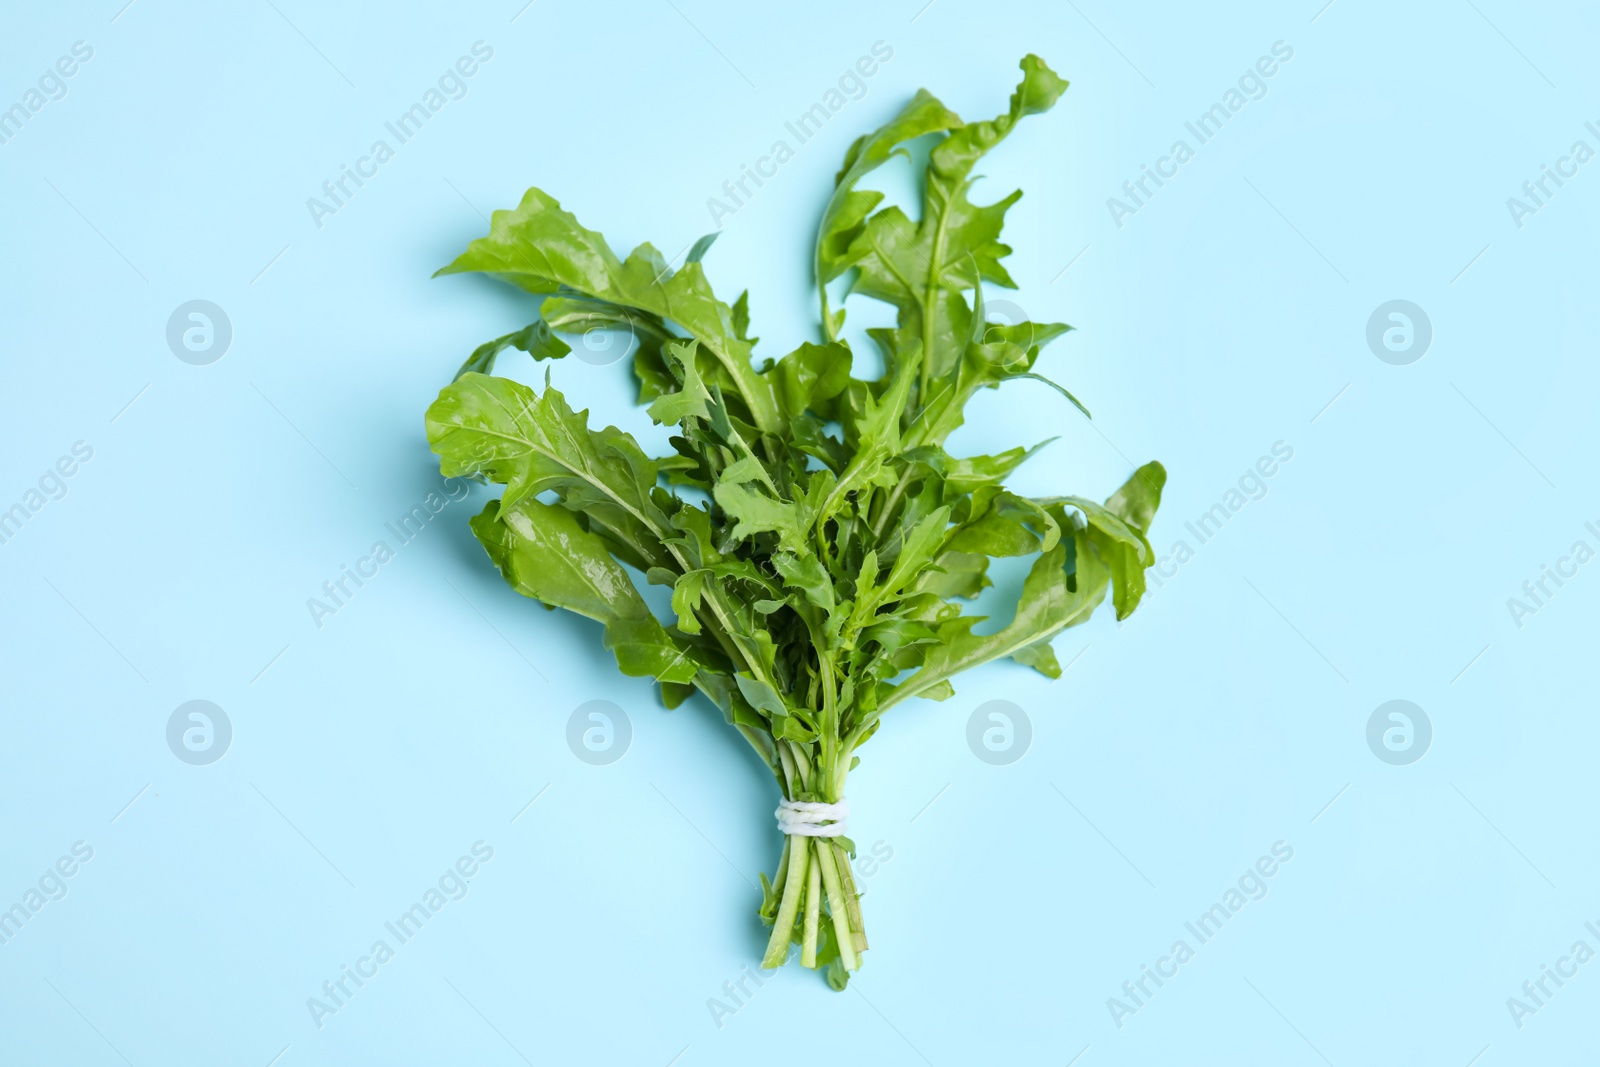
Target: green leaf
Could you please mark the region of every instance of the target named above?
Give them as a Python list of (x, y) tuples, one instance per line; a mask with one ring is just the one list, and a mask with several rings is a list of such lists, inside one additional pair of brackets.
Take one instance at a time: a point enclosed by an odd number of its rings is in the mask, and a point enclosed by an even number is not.
[(735, 336), (754, 345), (758, 339), (749, 336), (748, 332), (750, 323), (748, 303), (748, 290), (741, 292), (732, 309), (732, 318)]
[(772, 557), (772, 562), (788, 586), (800, 591), (806, 600), (826, 613), (832, 613), (836, 606), (833, 580), (816, 556), (810, 554), (798, 555), (779, 553)]
[(1055, 679), (1061, 676), (1062, 671), (1049, 640), (1046, 639), (1013, 652), (1011, 658), (1016, 662), (1031, 667), (1050, 678)]
[(1090, 546), (1086, 529), (1079, 531), (1036, 559), (1024, 583), (1013, 621), (995, 634), (979, 635), (970, 632), (982, 617), (963, 615), (939, 628), (940, 644), (929, 649), (919, 670), (902, 683), (880, 692), (879, 707), (883, 710), (908, 697), (919, 695), (942, 684), (958, 673), (991, 661), (1023, 653), (1023, 662), (1038, 663), (1038, 652), (1028, 650), (1070, 626), (1083, 622), (1105, 596), (1110, 574)]
[(705, 254), (720, 235), (720, 231), (714, 231), (699, 238), (692, 246), (686, 258), (686, 262), (698, 262), (702, 260)]
[(855, 185), (864, 176), (902, 150), (899, 146), (918, 137), (960, 126), (961, 118), (924, 90), (920, 90), (895, 119), (853, 143), (835, 180), (835, 190), (824, 210), (817, 234), (814, 270), (822, 304), (823, 317), (830, 340), (836, 335), (837, 325), (828, 309), (826, 285), (856, 262), (852, 249), (863, 228), (864, 220), (882, 199), (883, 193), (856, 190)]
[(571, 349), (552, 333), (549, 324), (541, 319), (520, 330), (503, 336), (478, 347), (456, 372), (456, 379), (469, 372), (490, 374), (499, 355), (506, 347), (514, 347), (530, 354), (536, 360), (559, 358), (569, 353)]
[(787, 740), (802, 744), (814, 743), (819, 737), (818, 731), (805, 723), (799, 716), (791, 714), (774, 718), (771, 723), (774, 739)]
[(540, 309), (542, 319), (555, 331), (584, 335), (586, 345), (590, 335), (597, 331), (626, 334), (637, 341), (638, 347), (634, 355), (633, 368), (640, 385), (639, 402), (643, 403), (672, 388), (674, 381), (667, 367), (662, 350), (665, 344), (678, 339), (656, 315), (586, 296), (567, 295), (547, 297)]
[(1104, 506), (1076, 497), (1065, 497), (1039, 502), (1048, 509), (1057, 503), (1076, 508), (1085, 515), (1095, 549), (1110, 568), (1114, 607), (1119, 620), (1127, 618), (1138, 605), (1146, 589), (1145, 570), (1155, 562), (1155, 554), (1145, 532), (1159, 504), (1161, 489), (1165, 485), (1166, 471), (1159, 463), (1150, 463), (1139, 469)]
[(1161, 495), (1167, 479), (1167, 472), (1161, 463), (1153, 461), (1139, 468), (1135, 473), (1106, 503), (1107, 508), (1131, 526), (1147, 533), (1160, 502)]
[(678, 391), (660, 394), (649, 406), (648, 413), (656, 424), (678, 424), (689, 418), (704, 420), (709, 419), (708, 405), (712, 398), (699, 374), (696, 364), (696, 342), (686, 344), (674, 343), (664, 347), (675, 377), (682, 383)]
[(791, 419), (816, 408), (823, 414), (827, 413), (825, 402), (836, 398), (850, 381), (852, 361), (850, 349), (843, 343), (835, 342), (823, 345), (805, 343), (781, 359), (772, 372), (784, 411)]
[[(875, 584), (858, 594), (857, 602), (846, 629), (852, 631), (861, 628), (873, 620), (881, 607), (893, 603), (914, 586), (930, 567), (946, 536), (950, 511), (949, 507), (941, 507), (924, 517), (904, 536), (889, 573), (881, 584)], [(872, 568), (877, 566), (876, 553), (870, 553)]]
[(702, 599), (706, 580), (711, 577), (711, 571), (704, 569), (695, 569), (687, 572), (678, 577), (674, 585), (671, 603), (678, 620), (678, 628), (686, 634), (699, 634), (701, 627), (695, 612), (699, 607)]
[(968, 599), (975, 598), (982, 590), (994, 584), (987, 576), (988, 554), (947, 551), (936, 557), (933, 568), (924, 574), (917, 587), (918, 592), (930, 592), (944, 598), (959, 597)]
[(949, 550), (999, 557), (1033, 554), (1053, 547), (1059, 537), (1059, 524), (1041, 504), (991, 486), (979, 489), (972, 498), (976, 515), (951, 534), (946, 545)]
[(770, 480), (764, 467), (754, 455), (748, 455), (726, 466), (721, 473), (720, 481), (726, 484), (741, 485), (750, 482), (759, 481), (770, 485)]
[(835, 514), (846, 496), (863, 488), (878, 476), (887, 460), (899, 451), (901, 443), (900, 420), (919, 361), (913, 357), (902, 363), (884, 394), (875, 400), (868, 395), (864, 400), (864, 412), (854, 421), (853, 434), (856, 452), (850, 463), (839, 477), (817, 515), (818, 522), (825, 522)]
[(491, 501), (471, 522), (472, 529), (509, 585), (522, 594), (592, 619), (605, 625), (607, 647), (614, 652), (623, 671), (631, 676), (649, 676), (665, 682), (686, 683), (693, 681), (697, 669), (685, 650), (678, 648), (658, 621), (652, 616), (625, 571), (614, 561), (601, 538), (584, 530), (570, 511), (534, 500), (526, 500), (515, 507), (503, 508), (501, 501)]
[(698, 669), (687, 648), (678, 648), (657, 619), (647, 617), (619, 620), (606, 626), (605, 645), (615, 655), (624, 674), (635, 677), (652, 677), (664, 684), (688, 684), (696, 678)]
[(1093, 418), (1088, 410), (1070, 391), (1052, 380), (1032, 372), (1018, 375), (1015, 377), (1038, 381), (1049, 386), (1058, 392), (1074, 405), (1087, 418)]
[(705, 567), (719, 562), (723, 556), (712, 544), (711, 516), (708, 509), (686, 506), (673, 513), (669, 521), (676, 535), (665, 539), (671, 544), (684, 550), (692, 567)]
[(940, 507), (920, 520), (903, 539), (888, 576), (882, 584), (882, 588), (889, 596), (897, 596), (912, 585), (945, 542), (950, 513), (950, 507)]
[(988, 341), (967, 344), (955, 374), (932, 383), (928, 392), (925, 408), (919, 413), (910, 434), (917, 444), (939, 444), (963, 422), (965, 406), (980, 388), (994, 388), (1006, 381), (1030, 376), (1042, 346), (1071, 329), (1061, 324), (1037, 324), (1025, 322), (1010, 326), (988, 326), (986, 334)]
[(675, 709), (695, 693), (696, 686), (670, 682), (662, 682), (660, 686), (664, 705), (669, 710)]
[(493, 212), (489, 234), (472, 242), (463, 254), (435, 275), (486, 272), (533, 293), (552, 294), (565, 288), (623, 307), (647, 312), (677, 324), (714, 354), (759, 428), (770, 433), (781, 428), (777, 403), (769, 383), (757, 374), (750, 361), (751, 346), (736, 327), (732, 309), (717, 300), (699, 262), (689, 261), (674, 273), (650, 244), (641, 245), (623, 262), (597, 233), (585, 228), (553, 198), (536, 188), (529, 188), (516, 210)]
[(714, 488), (714, 498), (719, 507), (737, 521), (731, 535), (738, 540), (747, 540), (760, 533), (775, 533), (780, 545), (788, 551), (802, 553), (809, 524), (809, 517), (803, 501), (778, 500), (760, 491), (736, 483), (720, 482)]
[(1145, 569), (1154, 563), (1155, 555), (1143, 531), (1129, 525), (1113, 511), (1091, 501), (1076, 497), (1064, 497), (1039, 502), (1065, 519), (1064, 507), (1073, 507), (1083, 513), (1087, 522), (1091, 541), (1099, 555), (1110, 568), (1114, 606), (1119, 620), (1127, 617), (1136, 607), (1146, 588)]
[(564, 506), (584, 513), (592, 528), (598, 527), (629, 562), (641, 568), (669, 565), (670, 558), (660, 540), (668, 531), (667, 519), (650, 496), (658, 470), (630, 436), (611, 427), (596, 432), (587, 427), (586, 412), (573, 413), (559, 392), (547, 387), (542, 395), (512, 380), (468, 373), (444, 389), (429, 410), (426, 422), (429, 439), (446, 477), (479, 474), (507, 486), (503, 499), (507, 507), (548, 490), (558, 493)]
[(994, 120), (957, 126), (931, 151), (925, 177), (922, 217), (915, 225), (898, 207), (887, 208), (868, 218), (843, 258), (860, 269), (852, 290), (892, 303), (900, 310), (899, 325), (922, 339), (927, 363), (919, 393), (928, 396), (930, 380), (949, 377), (956, 372), (971, 331), (971, 313), (961, 293), (984, 279), (1013, 288), (1015, 284), (999, 262), (1011, 249), (998, 241), (1006, 210), (1022, 195), (1018, 191), (987, 207), (973, 204), (968, 197), (971, 169), (978, 159), (1007, 136), (1021, 118), (1048, 109), (1068, 86), (1035, 55), (1022, 60), (1024, 78), (1012, 97), (1009, 111)]
[(566, 510), (531, 499), (518, 507), (504, 508), (501, 501), (491, 500), (471, 522), (472, 529), (509, 585), (522, 594), (604, 623), (649, 613), (624, 569), (614, 561), (598, 537), (582, 529), (575, 517)]
[(738, 674), (734, 678), (740, 692), (753, 708), (766, 713), (769, 717), (780, 718), (788, 715), (788, 709), (779, 695), (769, 684), (744, 674)]
[(939, 446), (922, 446), (907, 453), (907, 458), (926, 465), (944, 480), (947, 497), (955, 497), (968, 494), (983, 486), (997, 485), (1023, 462), (1057, 439), (1051, 438), (1031, 448), (1016, 447), (991, 456), (977, 456), (958, 459), (951, 457)]

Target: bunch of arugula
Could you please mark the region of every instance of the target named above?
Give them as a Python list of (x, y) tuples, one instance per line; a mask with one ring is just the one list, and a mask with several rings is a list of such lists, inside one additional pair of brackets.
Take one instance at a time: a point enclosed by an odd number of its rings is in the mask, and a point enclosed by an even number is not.
[[(1075, 496), (1029, 498), (1007, 491), (1001, 481), (1038, 448), (956, 459), (943, 448), (977, 390), (1034, 374), (1040, 348), (1070, 329), (1061, 323), (987, 323), (980, 281), (1013, 288), (998, 235), (1018, 192), (985, 207), (968, 200), (972, 166), (1025, 116), (1048, 110), (1068, 85), (1032, 54), (1006, 114), (969, 124), (922, 90), (893, 121), (851, 145), (819, 225), (814, 262), (824, 340), (755, 367), (746, 292), (730, 307), (716, 298), (699, 261), (711, 241), (704, 238), (675, 272), (649, 243), (623, 259), (537, 187), (440, 273), (487, 272), (543, 298), (537, 322), (478, 348), (426, 413), (427, 434), (445, 475), (476, 476), (506, 487), (470, 524), (504, 578), (517, 592), (597, 621), (624, 674), (656, 679), (668, 708), (700, 690), (750, 743), (789, 800), (836, 803), (884, 713), (910, 697), (949, 698), (954, 674), (1005, 656), (1058, 678), (1051, 638), (1087, 618), (1109, 591), (1119, 619), (1138, 605), (1153, 554), (1146, 536), (1166, 477), (1159, 462), (1146, 464), (1103, 504)], [(845, 837), (786, 836), (774, 880), (764, 878), (760, 917), (773, 927), (763, 966), (779, 966), (797, 941), (804, 967), (826, 967), (829, 984), (841, 989), (868, 946)], [(677, 428), (673, 456), (653, 457), (617, 428), (595, 429), (546, 381), (542, 392), (490, 372), (507, 347), (547, 360), (571, 351), (557, 333), (626, 330), (639, 341), (633, 366), (651, 420)], [(875, 381), (852, 377), (852, 350), (840, 336), (845, 311), (829, 309), (827, 285), (850, 272), (850, 291), (895, 305), (897, 327), (867, 330), (886, 367)], [(957, 603), (987, 587), (990, 558), (1035, 555), (1009, 625), (982, 635)], [(927, 161), (920, 221), (856, 183), (924, 135), (939, 135)], [(665, 625), (645, 606), (631, 573), (670, 588), (674, 622)]]

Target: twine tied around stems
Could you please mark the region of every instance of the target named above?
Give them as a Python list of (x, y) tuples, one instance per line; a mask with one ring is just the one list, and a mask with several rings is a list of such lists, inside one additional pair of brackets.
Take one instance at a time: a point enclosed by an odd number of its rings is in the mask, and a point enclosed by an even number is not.
[(843, 798), (836, 804), (796, 801), (784, 798), (775, 812), (780, 830), (786, 835), (816, 837), (836, 837), (846, 834), (849, 809), (847, 800)]

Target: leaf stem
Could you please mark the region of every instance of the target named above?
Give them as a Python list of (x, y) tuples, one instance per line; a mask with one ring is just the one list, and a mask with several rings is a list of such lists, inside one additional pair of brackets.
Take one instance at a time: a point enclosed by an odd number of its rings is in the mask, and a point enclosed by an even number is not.
[(834, 932), (838, 941), (842, 961), (847, 971), (859, 970), (860, 962), (850, 924), (839, 872), (835, 864), (834, 851), (830, 843), (824, 843), (822, 839), (815, 839), (818, 865), (821, 869), (821, 878), (825, 885)]
[(853, 932), (856, 951), (864, 951), (869, 948), (861, 912), (858, 893), (849, 864), (848, 856), (843, 847), (835, 840), (831, 844), (836, 864), (840, 873), (849, 921)]
[[(817, 950), (820, 914), (821, 893), (819, 884), (821, 879), (820, 864), (813, 861), (808, 870), (801, 960), (802, 966), (813, 969), (817, 967)], [(806, 846), (802, 849), (807, 855), (811, 853), (811, 839), (806, 839)]]
[(772, 969), (782, 965), (787, 957), (804, 886), (807, 882), (810, 851), (802, 842), (796, 844), (792, 840), (788, 847), (789, 863), (779, 908), (762, 965), (763, 969)]
[(908, 464), (905, 471), (897, 482), (884, 504), (882, 510), (874, 524), (873, 533), (875, 540), (881, 540), (883, 528), (893, 513), (894, 509), (908, 484), (914, 468)]

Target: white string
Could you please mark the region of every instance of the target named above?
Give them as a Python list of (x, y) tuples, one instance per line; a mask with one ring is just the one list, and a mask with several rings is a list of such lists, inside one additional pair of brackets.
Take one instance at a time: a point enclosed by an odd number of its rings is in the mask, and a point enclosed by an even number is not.
[(787, 835), (817, 837), (835, 837), (846, 834), (849, 809), (847, 800), (843, 798), (836, 804), (816, 802), (797, 802), (785, 798), (780, 801), (780, 805), (775, 813), (780, 830)]

